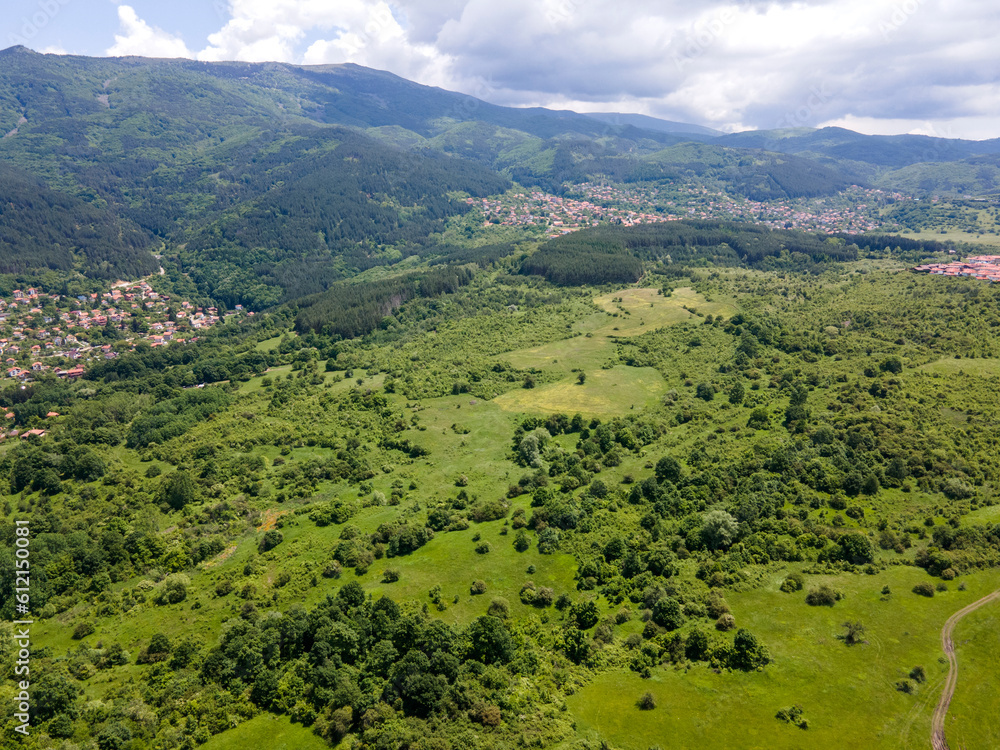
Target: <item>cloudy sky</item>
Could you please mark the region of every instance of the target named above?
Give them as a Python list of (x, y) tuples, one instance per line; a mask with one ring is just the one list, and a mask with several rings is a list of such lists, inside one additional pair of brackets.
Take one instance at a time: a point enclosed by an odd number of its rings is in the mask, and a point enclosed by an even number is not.
[(977, 139), (1000, 136), (1000, 9), (995, 0), (735, 0), (341, 0), (67, 0), (6, 0), (0, 27), (1, 46), (22, 44), (38, 51), (98, 56), (133, 55), (314, 64), (352, 62), (389, 71), (419, 82), (465, 92), (504, 106), (537, 105), (586, 111), (633, 112), (706, 125), (728, 131), (779, 127), (838, 125), (869, 133), (916, 133)]

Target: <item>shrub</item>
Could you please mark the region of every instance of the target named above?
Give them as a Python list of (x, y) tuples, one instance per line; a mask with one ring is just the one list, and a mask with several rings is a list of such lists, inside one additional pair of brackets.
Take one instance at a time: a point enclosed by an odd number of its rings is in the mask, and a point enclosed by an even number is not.
[(655, 697), (650, 692), (646, 692), (643, 696), (641, 696), (637, 702), (637, 705), (640, 710), (650, 710), (655, 709), (656, 705)]
[(923, 582), (915, 585), (912, 590), (916, 594), (930, 598), (934, 596), (935, 590), (933, 585), (928, 582)]
[(806, 603), (812, 606), (832, 606), (843, 597), (842, 593), (825, 584), (817, 588), (810, 590), (806, 597)]
[(802, 590), (804, 586), (804, 577), (799, 573), (792, 573), (785, 579), (780, 588), (781, 591), (787, 593), (791, 593)]
[(479, 554), (488, 554), (491, 550), (491, 545), (487, 542), (483, 542), (475, 547), (475, 552)]
[(478, 579), (474, 580), (470, 587), (470, 593), (473, 595), (480, 595), (486, 592), (487, 588), (486, 583), (482, 580)]
[(75, 626), (71, 637), (75, 640), (81, 640), (94, 632), (95, 628), (93, 623), (89, 621), (83, 621)]
[(509, 614), (509, 604), (505, 599), (497, 597), (492, 600), (487, 611), (489, 615), (502, 619), (506, 619)]
[(779, 710), (776, 714), (777, 719), (793, 724), (803, 729), (809, 728), (807, 722), (803, 716), (804, 710), (799, 704), (791, 707)]
[(258, 548), (261, 553), (265, 552), (279, 545), (283, 540), (283, 536), (278, 530), (272, 530), (265, 532), (259, 543)]
[(174, 604), (183, 601), (186, 597), (190, 583), (190, 579), (186, 574), (179, 573), (168, 575), (165, 580), (162, 588), (157, 597), (157, 602), (161, 604)]
[(716, 629), (725, 632), (730, 631), (736, 627), (735, 617), (730, 613), (725, 613), (720, 616), (716, 622)]
[(517, 531), (513, 545), (518, 552), (525, 552), (530, 546), (530, 540), (527, 534), (522, 528)]
[(906, 694), (913, 694), (916, 689), (915, 683), (909, 679), (904, 679), (896, 682), (895, 686), (896, 690)]
[(909, 677), (917, 683), (921, 683), (925, 682), (927, 678), (925, 670), (922, 666), (916, 666), (909, 672)]
[(382, 583), (392, 583), (397, 582), (400, 578), (400, 573), (398, 569), (387, 569), (383, 571)]
[(866, 632), (865, 628), (861, 622), (845, 622), (844, 627), (848, 630), (844, 636), (844, 640), (847, 645), (856, 645), (864, 642)]

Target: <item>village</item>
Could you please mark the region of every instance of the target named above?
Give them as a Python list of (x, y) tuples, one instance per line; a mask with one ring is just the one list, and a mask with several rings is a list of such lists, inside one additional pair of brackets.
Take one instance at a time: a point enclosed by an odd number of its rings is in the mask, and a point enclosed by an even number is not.
[(242, 313), (242, 306), (221, 315), (215, 307), (197, 307), (188, 301), (174, 300), (155, 291), (146, 279), (130, 282), (118, 281), (107, 292), (66, 296), (41, 292), (34, 288), (18, 289), (0, 300), (0, 359), (3, 363), (2, 375), (25, 383), (46, 373), (70, 380), (81, 377), (90, 363), (114, 358), (134, 349), (143, 341), (151, 347), (196, 340), (199, 332)]
[(482, 211), (484, 228), (493, 225), (536, 228), (550, 238), (602, 223), (632, 225), (691, 219), (743, 221), (778, 228), (830, 233), (841, 232), (857, 233), (895, 227), (885, 225), (880, 216), (880, 206), (887, 200), (896, 201), (907, 200), (907, 196), (875, 189), (852, 186), (835, 197), (762, 202), (710, 190), (703, 186), (679, 185), (628, 186), (587, 182), (568, 186), (563, 197), (536, 190), (514, 190), (499, 198), (467, 199), (467, 203)]
[(912, 270), (950, 277), (969, 277), (994, 283), (1000, 282), (1000, 255), (982, 255), (978, 256), (971, 256), (964, 261), (918, 265)]

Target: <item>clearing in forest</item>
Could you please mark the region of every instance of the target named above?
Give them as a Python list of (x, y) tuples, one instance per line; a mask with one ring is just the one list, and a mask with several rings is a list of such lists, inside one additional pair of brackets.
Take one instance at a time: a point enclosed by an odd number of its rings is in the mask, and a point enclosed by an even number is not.
[(576, 377), (531, 389), (518, 389), (505, 393), (493, 400), (504, 411), (574, 414), (578, 412), (586, 416), (610, 416), (623, 414), (633, 409), (640, 410), (663, 395), (666, 389), (665, 381), (656, 369), (648, 367), (640, 368), (617, 366), (607, 370), (598, 369), (587, 373), (583, 384), (579, 383)]
[(606, 335), (636, 335), (662, 326), (675, 324), (693, 318), (696, 313), (731, 316), (738, 310), (732, 304), (709, 300), (689, 287), (682, 287), (675, 290), (666, 298), (656, 288), (629, 288), (598, 296), (594, 301), (599, 307), (612, 314), (619, 313), (619, 321), (611, 322), (594, 332)]

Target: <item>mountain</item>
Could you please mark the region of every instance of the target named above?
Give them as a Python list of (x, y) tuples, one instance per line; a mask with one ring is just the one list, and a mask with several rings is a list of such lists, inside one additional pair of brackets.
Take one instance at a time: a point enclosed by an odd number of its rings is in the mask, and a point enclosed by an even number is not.
[(939, 138), (912, 134), (888, 136), (860, 134), (843, 128), (829, 127), (818, 129), (799, 128), (795, 129), (750, 131), (719, 136), (714, 142), (720, 145), (745, 148), (755, 148), (786, 153), (816, 156), (868, 163), (882, 167), (896, 168), (923, 162), (946, 162), (962, 160), (972, 156), (1000, 153), (1000, 138), (981, 141)]
[(723, 135), (699, 126), (636, 115), (505, 107), (356, 65), (299, 66), (287, 64), (41, 55), (19, 46), (0, 51), (0, 160), (12, 169), (2, 177), (17, 197), (4, 220), (7, 246), (21, 248), (19, 260), (4, 267), (10, 272), (71, 267), (89, 276), (133, 275), (153, 267), (152, 247), (183, 265), (207, 296), (256, 308), (322, 291), (335, 282), (377, 265), (392, 265), (437, 244), (447, 219), (469, 210), (462, 197), (502, 193), (513, 181), (559, 193), (569, 184), (599, 179), (621, 182), (697, 182), (760, 200), (829, 195), (853, 183), (895, 189), (987, 193), (995, 191), (1000, 140), (978, 142), (911, 136), (867, 136), (838, 128), (761, 131)]
[(587, 113), (587, 116), (615, 126), (628, 125), (647, 130), (669, 133), (677, 133), (694, 136), (718, 137), (724, 134), (720, 131), (694, 124), (667, 120), (640, 114), (608, 112), (606, 113)]

